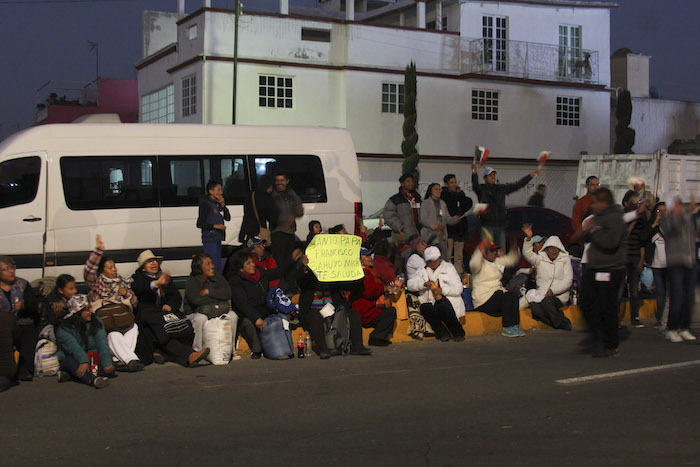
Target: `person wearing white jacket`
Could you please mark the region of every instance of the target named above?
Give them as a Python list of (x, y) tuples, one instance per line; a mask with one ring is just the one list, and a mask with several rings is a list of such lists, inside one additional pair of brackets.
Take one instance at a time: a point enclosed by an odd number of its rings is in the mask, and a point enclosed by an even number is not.
[(497, 253), (500, 247), (491, 243), (487, 245), (482, 241), (472, 255), (469, 265), (473, 281), (472, 298), (476, 311), (482, 312), (492, 316), (502, 316), (502, 322), (503, 326), (502, 335), (506, 337), (521, 337), (526, 334), (519, 328), (519, 297), (514, 293), (506, 291), (501, 282), (502, 277), (506, 267), (514, 267), (518, 264), (520, 253), (517, 247), (512, 247), (508, 254), (498, 257)]
[(425, 320), (429, 323), (438, 339), (444, 342), (451, 340), (460, 341), (465, 340), (465, 332), (458, 319), (465, 315), (465, 306), (461, 297), (462, 289), (462, 282), (453, 265), (442, 259), (440, 250), (436, 247), (430, 247), (425, 250), (424, 255), (427, 265), (422, 268), (416, 268), (414, 273), (408, 277), (407, 286), (410, 291), (419, 292), (420, 310)]
[(558, 236), (550, 236), (538, 253), (534, 253), (532, 238), (533, 234), (531, 226), (527, 224), (522, 229), (526, 236), (523, 246), (523, 254), (526, 260), (536, 268), (536, 293), (528, 293), (533, 318), (543, 322), (555, 329), (571, 330), (571, 323), (560, 309), (569, 299), (569, 291), (573, 281), (573, 272), (570, 257)]

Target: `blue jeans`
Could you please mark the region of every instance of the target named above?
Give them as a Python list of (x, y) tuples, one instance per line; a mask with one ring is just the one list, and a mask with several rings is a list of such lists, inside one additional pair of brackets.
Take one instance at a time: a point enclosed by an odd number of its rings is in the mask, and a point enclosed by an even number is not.
[(221, 273), (222, 269), (221, 250), (222, 252), (221, 242), (203, 242), (203, 252), (211, 256), (214, 264), (215, 270), (217, 273)]

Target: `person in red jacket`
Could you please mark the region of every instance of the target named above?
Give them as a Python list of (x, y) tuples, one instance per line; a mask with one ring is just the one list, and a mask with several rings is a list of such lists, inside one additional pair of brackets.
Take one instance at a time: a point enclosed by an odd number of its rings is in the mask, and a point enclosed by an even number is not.
[(587, 193), (576, 201), (572, 213), (572, 228), (577, 231), (582, 229), (582, 221), (592, 213), (590, 208), (591, 196), (600, 186), (599, 179), (595, 176), (589, 176), (586, 180)]
[[(373, 273), (372, 251), (362, 247), (360, 255), (365, 276), (362, 282), (362, 286), (351, 293), (350, 300), (353, 309), (357, 310), (360, 315), (363, 327), (374, 327), (368, 342), (370, 346), (386, 346), (390, 345), (389, 335), (393, 330), (396, 319), (396, 309), (390, 306), (382, 307), (377, 306), (377, 300), (384, 296), (385, 286), (381, 279)], [(390, 300), (384, 302), (391, 304)]]
[[(278, 266), (275, 260), (265, 249), (266, 241), (257, 236), (253, 236), (248, 240), (246, 244), (252, 255), (251, 255), (256, 266), (258, 266), (265, 270), (276, 269)], [(269, 281), (269, 287), (274, 288), (279, 286), (281, 280), (277, 279)]]

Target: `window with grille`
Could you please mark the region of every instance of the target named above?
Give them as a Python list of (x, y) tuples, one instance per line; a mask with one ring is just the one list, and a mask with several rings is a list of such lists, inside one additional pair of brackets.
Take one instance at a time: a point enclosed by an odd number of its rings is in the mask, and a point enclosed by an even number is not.
[(271, 108), (293, 108), (293, 81), (292, 77), (272, 75), (259, 75), (259, 106)]
[(507, 18), (495, 16), (482, 16), (482, 37), (484, 41), (484, 60), (491, 70), (496, 71), (507, 71)]
[(556, 124), (560, 126), (580, 126), (580, 107), (581, 97), (560, 97), (562, 96), (556, 98)]
[(477, 120), (481, 120), (498, 121), (499, 91), (474, 89), (472, 92), (472, 119)]
[(171, 84), (161, 89), (141, 97), (140, 107), (141, 119), (141, 123), (170, 123), (174, 121), (174, 85)]
[(381, 110), (384, 113), (394, 113), (403, 114), (404, 110), (404, 100), (405, 96), (404, 89), (404, 84), (398, 83), (386, 83), (382, 83)]
[(196, 114), (196, 75), (192, 75), (182, 79), (182, 116), (185, 117)]

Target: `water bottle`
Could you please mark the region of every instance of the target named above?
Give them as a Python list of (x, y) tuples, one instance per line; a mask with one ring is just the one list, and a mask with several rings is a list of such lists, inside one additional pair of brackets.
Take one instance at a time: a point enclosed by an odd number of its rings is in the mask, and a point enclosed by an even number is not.
[(298, 358), (304, 358), (305, 356), (305, 347), (304, 336), (301, 334), (299, 334), (299, 337), (297, 342), (297, 346)]
[(305, 356), (307, 357), (311, 357), (312, 355), (311, 342), (310, 333), (306, 330), (304, 342), (305, 350)]

